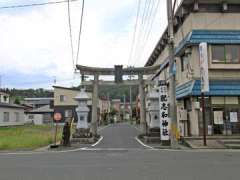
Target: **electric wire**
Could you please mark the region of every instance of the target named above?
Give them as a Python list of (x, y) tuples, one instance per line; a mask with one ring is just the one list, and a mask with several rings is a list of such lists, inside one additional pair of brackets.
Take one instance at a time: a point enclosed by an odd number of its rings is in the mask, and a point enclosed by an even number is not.
[(137, 59), (141, 60), (142, 55), (145, 50), (145, 48), (148, 42), (150, 35), (152, 31), (153, 25), (155, 21), (156, 17), (158, 11), (157, 11), (159, 7), (160, 1), (161, 0), (157, 0), (157, 3), (153, 13), (153, 17), (150, 23), (149, 29), (146, 35), (146, 38), (144, 38), (142, 50), (141, 50), (139, 55)]
[(134, 67), (140, 55), (142, 54), (143, 48), (145, 46), (144, 43), (145, 42), (147, 37), (148, 31), (150, 31), (149, 27), (153, 18), (152, 13), (153, 13), (153, 9), (156, 1), (148, 1), (150, 2), (148, 6), (145, 18), (145, 23), (143, 25), (141, 33), (139, 36), (138, 43), (138, 49), (135, 54), (134, 62), (133, 65), (134, 63)]
[(130, 63), (132, 58), (133, 50), (135, 43), (137, 30), (139, 18), (141, 4), (141, 0), (138, 0), (138, 5), (136, 19), (134, 27), (133, 37), (132, 40), (131, 47), (129, 55), (128, 64), (129, 66), (129, 62)]
[(82, 3), (82, 9), (81, 14), (80, 25), (79, 30), (78, 41), (78, 45), (76, 59), (76, 66), (78, 63), (79, 54), (81, 41), (82, 27), (83, 22), (84, 8), (85, 0), (83, 0)]
[(68, 11), (67, 9), (68, 15), (68, 21), (69, 35), (70, 40), (71, 54), (72, 58), (73, 70), (75, 70), (75, 65), (74, 56), (73, 41), (72, 32), (71, 23), (71, 19), (70, 4), (70, 0), (68, 0), (67, 5), (68, 3), (67, 7)]
[(135, 49), (133, 57), (134, 57), (134, 63), (136, 59), (136, 53), (137, 55), (140, 49), (139, 48), (139, 47), (141, 43), (140, 44), (142, 37), (142, 35), (144, 31), (145, 27), (146, 19), (148, 12), (150, 4), (153, 1), (151, 0), (145, 0), (144, 8), (142, 14), (141, 19), (142, 17), (141, 25), (140, 23), (139, 30), (136, 43)]
[[(1, 6), (0, 9), (10, 9), (19, 8), (23, 8), (37, 6), (51, 5), (56, 4), (67, 3), (68, 1), (69, 0), (64, 0), (62, 1), (57, 1), (42, 3), (40, 3), (27, 4), (19, 5), (5, 6)], [(80, 0), (71, 0), (71, 2), (78, 1)]]

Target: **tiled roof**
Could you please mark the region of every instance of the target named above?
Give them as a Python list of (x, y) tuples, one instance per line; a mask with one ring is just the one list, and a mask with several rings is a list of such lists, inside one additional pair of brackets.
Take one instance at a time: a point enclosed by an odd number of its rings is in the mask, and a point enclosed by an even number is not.
[[(209, 93), (205, 93), (205, 95), (210, 96), (240, 96), (240, 80), (210, 80), (209, 85), (210, 83), (210, 91)], [(177, 99), (178, 99), (189, 96), (200, 96), (201, 94), (201, 81), (199, 80), (194, 80), (196, 81), (191, 81), (182, 85), (178, 86), (176, 90), (176, 95)]]
[(209, 44), (240, 44), (240, 31), (238, 30), (235, 31), (231, 30), (193, 30), (193, 31), (189, 33), (183, 41), (181, 41), (181, 42), (175, 50), (175, 54), (179, 54), (184, 47), (193, 45), (197, 45), (201, 43), (202, 42), (206, 42)]
[(11, 108), (17, 108), (24, 109), (24, 107), (19, 105), (13, 104), (4, 103), (0, 103), (0, 107)]

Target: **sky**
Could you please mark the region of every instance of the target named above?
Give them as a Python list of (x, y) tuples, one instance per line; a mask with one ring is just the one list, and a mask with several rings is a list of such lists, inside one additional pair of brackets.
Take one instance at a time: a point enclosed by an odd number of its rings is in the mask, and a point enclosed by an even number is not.
[[(69, 87), (79, 85), (81, 75), (74, 73), (69, 34), (67, 3), (60, 4), (10, 9), (0, 9), (0, 66), (1, 88), (45, 88), (50, 89), (56, 78), (56, 85)], [(143, 66), (146, 62), (166, 27), (167, 23), (166, 2), (163, 0), (141, 0), (140, 8), (140, 12), (132, 58), (129, 58), (133, 37), (138, 5), (138, 0), (85, 0), (85, 5), (79, 59), (78, 64), (97, 67), (113, 67), (114, 65), (135, 66)], [(71, 2), (71, 24), (73, 37), (74, 57), (76, 56), (80, 17), (82, 0), (75, 2)], [(0, 7), (6, 6), (48, 2), (57, 0), (6, 0), (0, 3)], [(143, 15), (145, 4), (146, 4), (146, 13), (149, 5), (149, 23)], [(150, 10), (152, 7), (152, 16), (150, 16)], [(149, 38), (146, 37), (149, 30)], [(157, 1), (160, 5), (157, 7)], [(153, 14), (156, 10), (156, 15)]]

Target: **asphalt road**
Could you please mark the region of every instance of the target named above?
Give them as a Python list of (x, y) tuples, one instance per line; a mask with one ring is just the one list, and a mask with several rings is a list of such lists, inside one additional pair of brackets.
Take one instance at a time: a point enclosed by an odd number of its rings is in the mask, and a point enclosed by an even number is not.
[(120, 123), (116, 124), (113, 124), (108, 126), (99, 132), (99, 133), (103, 138), (101, 142), (97, 145), (96, 144), (95, 148), (104, 148), (102, 149), (109, 148), (118, 149), (118, 148), (137, 149), (144, 149), (144, 146), (143, 146), (136, 141), (135, 137), (140, 133), (138, 130), (126, 123)]
[[(212, 151), (182, 151), (160, 150), (155, 150), (145, 149), (137, 144), (134, 140), (137, 130), (125, 124), (118, 124), (106, 128), (101, 131), (101, 135), (106, 135), (100, 144), (96, 146), (96, 149), (82, 150), (74, 152), (53, 152), (22, 154), (0, 154), (0, 180), (124, 180), (199, 180), (240, 180), (240, 152)], [(108, 149), (111, 148), (119, 148), (122, 144), (124, 149)]]

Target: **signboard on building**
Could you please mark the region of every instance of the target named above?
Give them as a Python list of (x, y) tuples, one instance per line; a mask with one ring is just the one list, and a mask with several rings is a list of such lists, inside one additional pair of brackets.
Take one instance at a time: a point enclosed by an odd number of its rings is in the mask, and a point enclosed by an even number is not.
[(199, 53), (200, 59), (199, 57), (200, 63), (200, 69), (201, 85), (201, 92), (206, 93), (204, 92), (209, 92), (209, 83), (208, 66), (208, 54), (207, 43), (203, 42), (204, 43), (200, 43), (199, 48)]
[(230, 112), (230, 122), (238, 122), (238, 113), (236, 112)]
[(223, 124), (223, 111), (214, 111), (214, 124), (219, 125)]
[(159, 84), (159, 96), (160, 118), (160, 137), (162, 141), (166, 141), (170, 140), (170, 127), (169, 110), (169, 100), (168, 96), (167, 85), (165, 81), (160, 81)]

